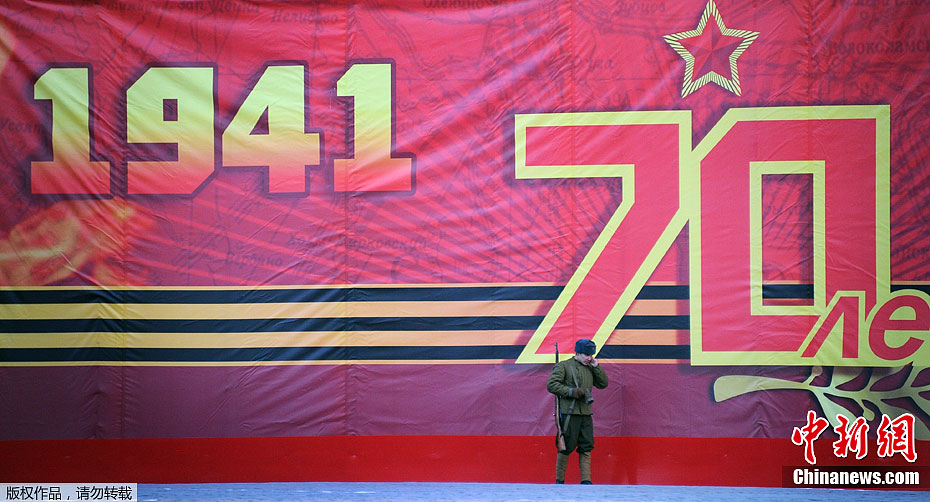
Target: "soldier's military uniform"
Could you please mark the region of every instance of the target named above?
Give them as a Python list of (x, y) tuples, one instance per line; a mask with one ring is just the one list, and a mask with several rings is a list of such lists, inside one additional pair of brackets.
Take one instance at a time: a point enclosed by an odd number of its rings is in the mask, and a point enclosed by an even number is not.
[[(582, 483), (591, 483), (590, 466), (591, 458), (590, 453), (594, 446), (592, 407), (586, 400), (593, 386), (601, 390), (608, 386), (608, 376), (600, 365), (593, 367), (584, 364), (574, 357), (555, 364), (547, 382), (547, 391), (560, 397), (560, 410), (566, 449), (558, 451), (556, 478), (557, 483), (563, 483), (569, 457), (572, 451), (577, 450), (579, 455), (579, 463)], [(575, 348), (575, 353), (594, 355), (595, 345), (591, 340), (579, 339)], [(572, 397), (573, 392), (578, 397)]]

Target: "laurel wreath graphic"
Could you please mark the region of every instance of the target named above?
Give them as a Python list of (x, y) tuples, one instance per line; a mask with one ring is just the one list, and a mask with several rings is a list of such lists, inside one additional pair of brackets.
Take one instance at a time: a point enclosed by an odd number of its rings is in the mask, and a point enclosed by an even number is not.
[(825, 386), (815, 381), (825, 372), (822, 366), (812, 366), (810, 375), (803, 382), (762, 376), (738, 375), (728, 375), (717, 378), (712, 386), (715, 403), (753, 392), (772, 390), (804, 390), (813, 393), (820, 405), (825, 416), (834, 428), (841, 426), (836, 415), (843, 415), (851, 421), (862, 415), (870, 423), (884, 414), (893, 419), (904, 413), (915, 414), (915, 438), (921, 440), (930, 439), (930, 431), (926, 422), (930, 412), (930, 379), (923, 378), (927, 383), (914, 384), (924, 369), (909, 365), (895, 368), (870, 368), (834, 367), (827, 377)]

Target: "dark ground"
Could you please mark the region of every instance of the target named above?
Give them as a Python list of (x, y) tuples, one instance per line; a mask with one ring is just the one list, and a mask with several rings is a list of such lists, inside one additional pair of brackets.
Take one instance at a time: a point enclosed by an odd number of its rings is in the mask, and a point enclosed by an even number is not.
[(930, 495), (926, 492), (784, 488), (650, 486), (634, 485), (595, 485), (591, 486), (567, 485), (476, 483), (225, 483), (221, 484), (196, 484), (138, 485), (138, 500), (148, 502), (267, 501), (297, 502), (308, 501), (370, 501), (375, 502), (398, 501), (492, 501), (497, 502), (593, 500), (647, 502), (687, 501), (824, 502), (874, 501), (879, 502), (912, 501), (929, 501)]

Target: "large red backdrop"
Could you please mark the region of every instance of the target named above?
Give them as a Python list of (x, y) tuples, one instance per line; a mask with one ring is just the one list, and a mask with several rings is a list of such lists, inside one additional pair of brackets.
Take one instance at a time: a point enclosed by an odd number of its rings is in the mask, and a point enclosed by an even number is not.
[[(594, 338), (611, 386), (595, 393), (595, 474), (601, 482), (781, 485), (783, 466), (804, 464), (803, 450), (789, 439), (812, 409), (836, 426), (837, 414), (868, 419), (874, 435), (882, 415), (913, 414), (919, 467), (930, 461), (930, 231), (930, 145), (930, 7), (919, 1), (834, 2), (413, 0), (388, 2), (11, 2), (0, 7), (0, 319), (0, 481), (87, 481), (96, 473), (132, 481), (337, 480), (550, 481), (551, 396), (544, 390), (556, 343), (565, 357), (578, 337)], [(832, 455), (829, 430), (818, 444), (823, 462), (847, 462)], [(866, 465), (907, 464), (870, 453)]]

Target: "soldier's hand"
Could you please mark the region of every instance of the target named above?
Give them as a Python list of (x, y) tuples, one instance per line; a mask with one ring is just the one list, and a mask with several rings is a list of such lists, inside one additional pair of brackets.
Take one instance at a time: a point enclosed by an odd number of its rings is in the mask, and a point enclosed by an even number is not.
[(586, 393), (583, 389), (577, 388), (573, 388), (570, 393), (570, 397), (577, 399), (583, 398), (586, 394)]

